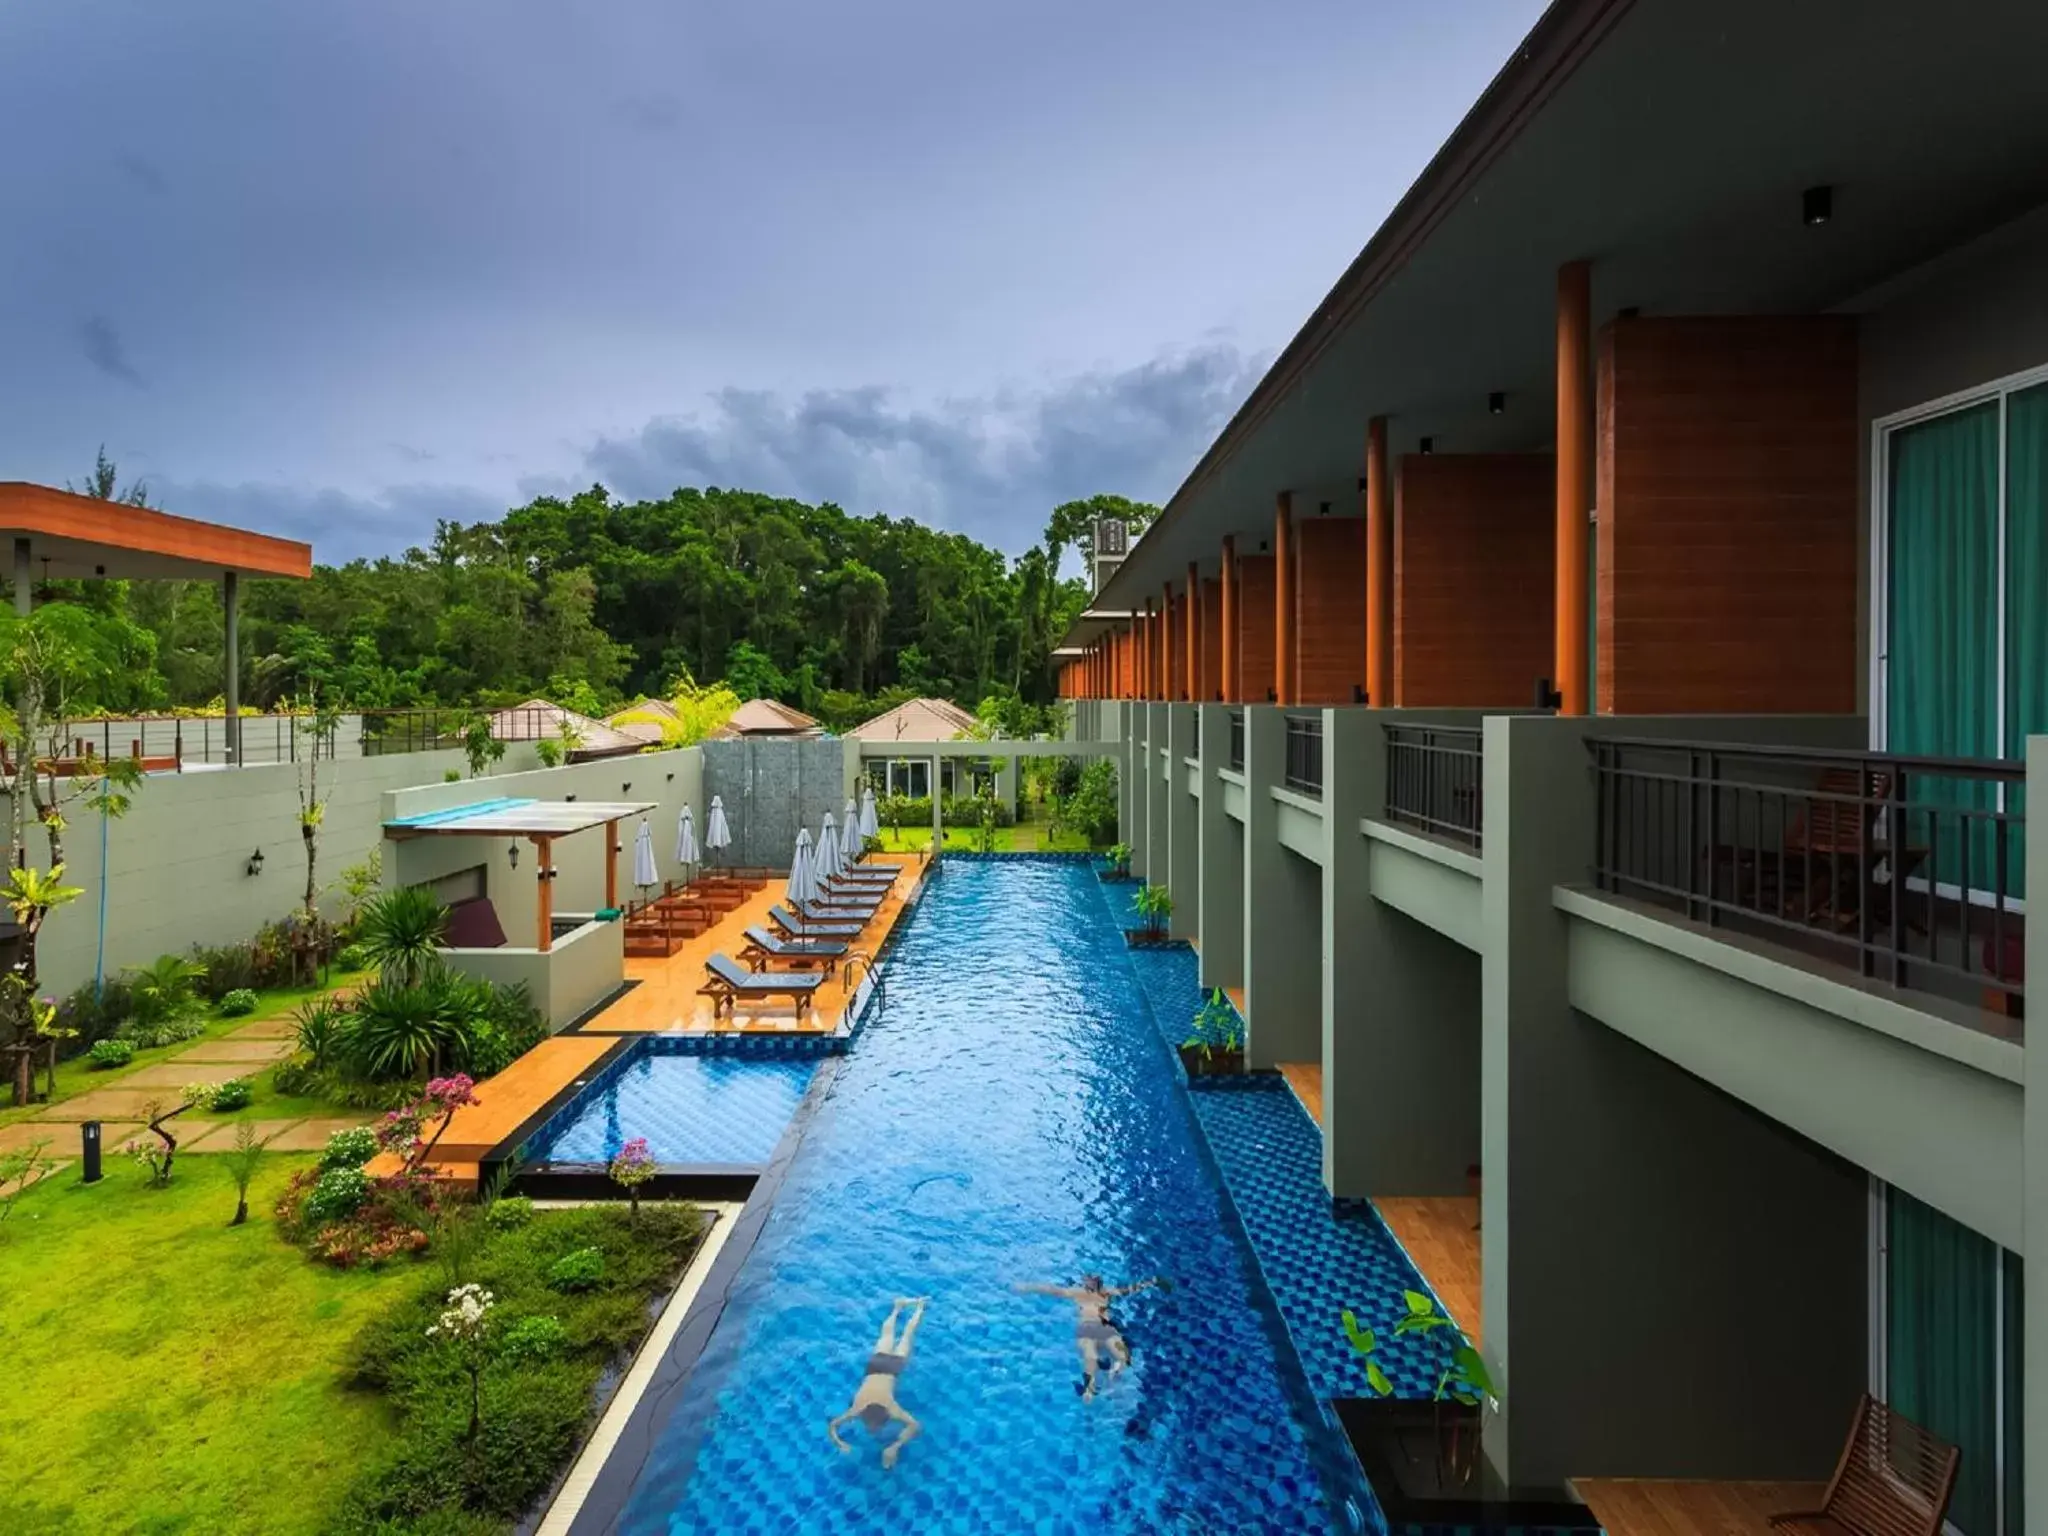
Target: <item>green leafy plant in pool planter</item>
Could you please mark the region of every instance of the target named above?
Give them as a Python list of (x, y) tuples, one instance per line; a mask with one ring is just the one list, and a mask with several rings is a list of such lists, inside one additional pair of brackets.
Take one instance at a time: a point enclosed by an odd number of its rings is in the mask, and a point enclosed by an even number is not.
[(1242, 1019), (1221, 988), (1211, 990), (1192, 1017), (1190, 1033), (1181, 1046), (1182, 1063), (1192, 1073), (1240, 1068), (1244, 1044)]
[(1341, 1321), (1349, 1344), (1365, 1361), (1368, 1385), (1375, 1394), (1382, 1397), (1392, 1396), (1393, 1384), (1376, 1358), (1377, 1336), (1374, 1331), (1360, 1324), (1354, 1312), (1347, 1308), (1341, 1312)]
[[(1392, 1329), (1396, 1336), (1426, 1335), (1447, 1328), (1454, 1340), (1431, 1396), (1436, 1407), (1437, 1473), (1439, 1487), (1467, 1485), (1477, 1472), (1484, 1412), (1498, 1406), (1497, 1394), (1482, 1357), (1431, 1297), (1413, 1290), (1403, 1291), (1404, 1311)], [(1393, 1387), (1375, 1358), (1377, 1337), (1347, 1309), (1341, 1314), (1346, 1336), (1353, 1349), (1366, 1358), (1368, 1383), (1379, 1396), (1390, 1396)], [(1446, 1404), (1474, 1411), (1445, 1415)]]
[(1112, 874), (1119, 879), (1129, 878), (1130, 865), (1134, 852), (1133, 846), (1124, 841), (1111, 846), (1106, 852)]
[(1145, 921), (1144, 933), (1149, 940), (1156, 942), (1165, 938), (1166, 921), (1173, 911), (1173, 901), (1167, 888), (1157, 885), (1147, 885), (1137, 894), (1134, 904), (1136, 911)]

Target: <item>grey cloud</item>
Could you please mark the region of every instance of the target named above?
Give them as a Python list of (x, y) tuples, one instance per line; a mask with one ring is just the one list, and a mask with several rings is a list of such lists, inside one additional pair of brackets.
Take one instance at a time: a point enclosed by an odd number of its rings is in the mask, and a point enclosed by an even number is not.
[(417, 464), (435, 461), (439, 456), (436, 452), (403, 442), (394, 441), (389, 444), (390, 449), (398, 458), (407, 463)]
[(1257, 379), (1264, 361), (1221, 341), (1123, 370), (1082, 375), (1050, 386), (920, 408), (897, 405), (882, 387), (810, 392), (794, 399), (761, 391), (723, 390), (696, 416), (652, 420), (633, 436), (602, 439), (586, 453), (587, 465), (616, 495), (661, 497), (678, 485), (734, 486), (838, 504), (857, 515), (877, 511), (910, 516), (973, 535), (1014, 554), (1035, 541), (1053, 504), (1100, 491), (1163, 502)]
[(102, 373), (139, 388), (145, 387), (143, 378), (128, 359), (123, 341), (112, 323), (103, 316), (93, 315), (81, 322), (78, 328), (79, 344), (88, 361)]
[(465, 523), (500, 518), (510, 505), (505, 497), (472, 487), (440, 484), (391, 485), (369, 494), (280, 484), (166, 480), (151, 485), (157, 502), (169, 511), (311, 543), (317, 562), (337, 565), (353, 558), (400, 554), (406, 547), (427, 545), (439, 519)]

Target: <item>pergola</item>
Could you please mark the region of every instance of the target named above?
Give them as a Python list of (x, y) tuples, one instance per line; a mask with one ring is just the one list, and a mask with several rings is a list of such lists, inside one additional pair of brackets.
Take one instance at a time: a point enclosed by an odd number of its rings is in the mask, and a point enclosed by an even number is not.
[(618, 857), (621, 850), (617, 829), (621, 820), (656, 809), (653, 802), (560, 802), (525, 799), (498, 799), (386, 822), (384, 836), (395, 841), (424, 836), (461, 836), (524, 839), (535, 844), (538, 888), (537, 949), (545, 953), (552, 948), (553, 928), (552, 883), (556, 875), (552, 846), (556, 839), (601, 827), (606, 828), (605, 901), (608, 908), (617, 909)]
[(34, 579), (218, 580), (221, 585), (225, 623), (224, 694), (229, 762), (240, 763), (238, 632), (238, 588), (240, 577), (306, 579), (311, 575), (312, 551), (308, 544), (23, 482), (0, 482), (0, 540), (11, 540), (13, 593), (16, 614), (28, 615)]

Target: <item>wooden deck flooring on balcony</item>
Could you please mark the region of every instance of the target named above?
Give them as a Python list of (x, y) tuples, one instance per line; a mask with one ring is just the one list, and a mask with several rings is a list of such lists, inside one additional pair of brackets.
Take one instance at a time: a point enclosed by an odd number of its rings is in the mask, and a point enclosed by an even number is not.
[(1278, 1063), (1278, 1070), (1289, 1086), (1305, 1111), (1318, 1126), (1323, 1126), (1322, 1069), (1320, 1063)]
[(1825, 1483), (1783, 1482), (1731, 1482), (1584, 1478), (1573, 1481), (1574, 1489), (1609, 1536), (1770, 1536), (1769, 1516), (1779, 1513), (1816, 1508), (1825, 1492)]
[(1481, 1340), (1481, 1253), (1478, 1198), (1459, 1197), (1374, 1197), (1372, 1203), (1447, 1312), (1476, 1346)]

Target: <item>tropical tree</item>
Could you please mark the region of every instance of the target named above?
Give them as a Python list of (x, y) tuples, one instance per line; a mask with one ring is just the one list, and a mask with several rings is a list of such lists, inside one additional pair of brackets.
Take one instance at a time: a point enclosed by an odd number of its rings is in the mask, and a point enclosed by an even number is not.
[(362, 906), (357, 925), (357, 943), (380, 975), (400, 986), (414, 987), (426, 978), (446, 937), (449, 914), (447, 908), (425, 887), (403, 887), (382, 892)]

